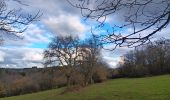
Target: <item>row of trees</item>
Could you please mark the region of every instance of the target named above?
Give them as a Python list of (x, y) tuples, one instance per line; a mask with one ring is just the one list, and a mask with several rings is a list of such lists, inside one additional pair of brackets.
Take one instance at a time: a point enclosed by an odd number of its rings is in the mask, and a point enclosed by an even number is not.
[[(84, 41), (82, 41), (76, 37), (68, 36), (66, 37), (55, 37), (51, 43), (49, 44), (49, 48), (44, 52), (44, 56), (46, 63), (45, 61), (45, 66), (57, 66), (62, 68), (66, 78), (67, 78), (67, 84), (68, 88), (72, 83), (71, 82), (71, 77), (72, 77), (74, 73), (76, 73), (80, 75), (83, 82), (79, 82), (84, 86), (94, 82), (94, 78), (93, 77), (97, 71), (98, 68), (101, 67), (107, 67), (107, 64), (104, 63), (101, 58), (100, 53), (101, 47), (95, 37), (93, 37)], [(105, 75), (104, 78), (105, 80), (107, 75)], [(103, 73), (105, 72), (101, 72), (101, 74)]]
[(129, 52), (122, 57), (123, 58), (122, 61), (119, 66), (119, 74), (120, 74), (127, 77), (140, 77), (148, 75), (155, 75), (166, 74), (170, 73), (170, 61), (169, 63), (170, 57), (170, 40), (166, 39), (161, 39), (159, 40), (154, 42), (154, 43), (146, 45), (139, 47), (134, 50)]
[(49, 89), (66, 86), (68, 87), (66, 91), (74, 89), (75, 86), (79, 88), (80, 85), (80, 87), (85, 86), (89, 84), (105, 81), (110, 76), (108, 66), (103, 60), (100, 54), (101, 47), (99, 43), (95, 37), (90, 38), (86, 40), (81, 40), (77, 37), (68, 36), (64, 37), (61, 37), (57, 36), (59, 37), (54, 37), (54, 38), (50, 44), (48, 49), (44, 51), (44, 64), (45, 68), (41, 68), (19, 69), (12, 69), (14, 70), (6, 69), (0, 69), (0, 97), (16, 95), (35, 92), (44, 90)]
[[(31, 93), (45, 90), (58, 88), (62, 87), (67, 86), (67, 79), (64, 72), (65, 72), (65, 69), (61, 67), (52, 67), (48, 68), (39, 68), (21, 69), (0, 69), (0, 97), (4, 97), (18, 95), (29, 93)], [(100, 66), (96, 68), (92, 77), (95, 83), (96, 82), (101, 82), (105, 80), (106, 80), (108, 73), (107, 69), (104, 67)], [(76, 84), (76, 89), (79, 89), (79, 86), (84, 84), (84, 77), (79, 71), (75, 71), (72, 73), (71, 74), (69, 83), (75, 86)], [(63, 92), (68, 92), (68, 90), (75, 90), (75, 88), (69, 88), (67, 91), (67, 89)]]
[(66, 79), (65, 79), (63, 74), (59, 69), (55, 68), (47, 68), (37, 69), (31, 68), (29, 69), (0, 69), (0, 97), (10, 96), (19, 95), (27, 93), (30, 93), (44, 90), (61, 87), (66, 85)]
[(107, 68), (107, 63), (103, 62), (100, 55), (100, 51), (101, 47), (97, 45), (98, 41), (94, 38), (89, 39), (84, 41), (81, 41), (76, 37), (67, 36), (69, 37), (55, 37), (50, 44), (48, 49), (44, 52), (45, 64), (46, 68), (20, 69), (13, 70), (7, 69), (0, 69), (0, 97), (30, 93), (59, 87), (68, 86), (68, 87), (73, 86), (85, 86), (92, 83), (102, 82), (108, 78), (125, 77), (141, 77), (153, 75), (167, 74), (170, 73), (170, 61), (169, 63), (170, 55), (170, 40), (163, 39), (150, 44), (139, 47), (134, 50), (129, 52), (123, 56), (118, 68), (116, 69), (111, 69)]

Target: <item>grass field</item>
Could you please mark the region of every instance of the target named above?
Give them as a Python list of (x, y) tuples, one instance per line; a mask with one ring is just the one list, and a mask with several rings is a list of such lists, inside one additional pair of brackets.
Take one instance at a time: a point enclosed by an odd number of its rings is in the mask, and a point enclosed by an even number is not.
[(1, 98), (0, 100), (170, 100), (170, 75), (165, 75), (161, 76), (151, 77), (144, 78), (140, 78), (124, 79), (126, 78), (110, 80), (106, 82), (98, 84), (95, 84), (84, 88), (79, 91), (67, 93), (62, 95), (60, 94), (63, 90), (63, 88), (45, 91), (43, 92), (36, 93), (24, 95), (11, 97), (5, 98)]

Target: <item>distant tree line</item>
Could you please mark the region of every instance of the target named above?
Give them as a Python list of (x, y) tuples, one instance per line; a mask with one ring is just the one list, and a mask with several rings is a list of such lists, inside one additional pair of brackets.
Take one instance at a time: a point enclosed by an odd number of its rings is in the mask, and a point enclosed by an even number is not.
[[(59, 87), (64, 84), (64, 79), (60, 80), (61, 78), (62, 77), (62, 73), (57, 69), (23, 69), (9, 69), (5, 68), (7, 69), (0, 69), (0, 97), (12, 96), (16, 95), (20, 95), (22, 94), (35, 92)], [(59, 83), (58, 80), (59, 80), (61, 81)]]
[(154, 75), (169, 74), (170, 72), (170, 40), (168, 39), (161, 39), (159, 40), (158, 40), (153, 43), (148, 44), (137, 48), (136, 49), (129, 52), (122, 57), (122, 61), (119, 63), (119, 67), (117, 69), (117, 74), (114, 74), (123, 77), (140, 77)]
[[(19, 95), (41, 91), (46, 90), (64, 87), (67, 86), (67, 78), (66, 78), (64, 73), (62, 73), (66, 70), (60, 67), (51, 67), (49, 68), (41, 68), (33, 69), (35, 68), (25, 69), (0, 69), (0, 97), (5, 97)], [(108, 71), (104, 66), (103, 68), (101, 64), (100, 66), (95, 69), (93, 76), (94, 83), (101, 82), (107, 79), (108, 77)], [(70, 79), (70, 83), (72, 86), (76, 86), (76, 88), (83, 84), (84, 82), (83, 77), (84, 77), (80, 72), (76, 71), (74, 71), (71, 75)], [(72, 89), (74, 89), (73, 87)]]
[(49, 48), (44, 51), (44, 68), (40, 68), (18, 69), (0, 69), (0, 97), (19, 95), (29, 93), (45, 90), (50, 89), (58, 88), (66, 86), (67, 88), (62, 92), (64, 93), (70, 91), (75, 90), (75, 88), (79, 89), (90, 84), (106, 81), (110, 76), (110, 69), (109, 69), (107, 64), (103, 61), (101, 56), (100, 53), (101, 48), (97, 45), (97, 40), (94, 39), (96, 38), (92, 38), (82, 41), (76, 37), (68, 36), (65, 37), (55, 37), (51, 43), (49, 44)]

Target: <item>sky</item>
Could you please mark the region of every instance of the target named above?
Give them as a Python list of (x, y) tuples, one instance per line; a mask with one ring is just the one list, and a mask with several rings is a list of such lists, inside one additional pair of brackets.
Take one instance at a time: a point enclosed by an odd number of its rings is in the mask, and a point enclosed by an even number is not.
[[(22, 0), (23, 3), (28, 5), (30, 6), (21, 5), (15, 2), (11, 1), (9, 1), (8, 5), (9, 9), (18, 8), (22, 8), (23, 11), (29, 13), (34, 14), (40, 10), (43, 14), (39, 20), (30, 24), (27, 29), (24, 33), (22, 33), (24, 38), (22, 39), (5, 38), (4, 44), (0, 48), (0, 67), (7, 68), (30, 68), (34, 66), (41, 67), (43, 67), (42, 62), (43, 64), (43, 53), (44, 49), (46, 49), (51, 40), (54, 36), (59, 35), (65, 36), (69, 34), (74, 35), (78, 35), (81, 39), (85, 39), (86, 38), (91, 34), (90, 31), (91, 27), (95, 26), (96, 24), (94, 20), (94, 22), (90, 20), (84, 21), (84, 19), (81, 15), (81, 13), (79, 9), (73, 7), (65, 0)], [(123, 47), (122, 48), (118, 48), (115, 50), (111, 52), (106, 50), (102, 50), (102, 55), (105, 60), (110, 66), (114, 68), (121, 59), (120, 57), (128, 51), (132, 49), (124, 47)], [(155, 35), (155, 37), (170, 37), (168, 33), (170, 30), (170, 28), (166, 28), (165, 30), (161, 31), (161, 33)], [(107, 22), (115, 20), (115, 17), (111, 17), (106, 20), (106, 22)], [(130, 27), (129, 29), (126, 29), (126, 33), (127, 32), (131, 31)], [(96, 34), (103, 31), (101, 29), (100, 31), (96, 31)]]

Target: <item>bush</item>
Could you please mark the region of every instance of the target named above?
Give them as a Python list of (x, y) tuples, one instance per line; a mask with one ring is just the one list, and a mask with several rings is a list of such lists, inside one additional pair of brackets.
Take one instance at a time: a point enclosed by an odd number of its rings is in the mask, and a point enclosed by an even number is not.
[(106, 68), (104, 67), (97, 67), (95, 70), (94, 74), (93, 75), (93, 81), (96, 83), (102, 82), (106, 80), (107, 80), (108, 72)]
[(55, 83), (58, 88), (66, 86), (66, 77), (65, 79), (64, 75), (62, 75), (60, 76), (54, 77), (53, 79), (54, 85)]
[(83, 86), (84, 84), (84, 79), (82, 74), (78, 71), (74, 71), (74, 72), (71, 77), (71, 84), (74, 85), (79, 85)]
[(4, 83), (0, 82), (0, 97), (4, 97), (6, 93), (5, 88), (5, 87)]

